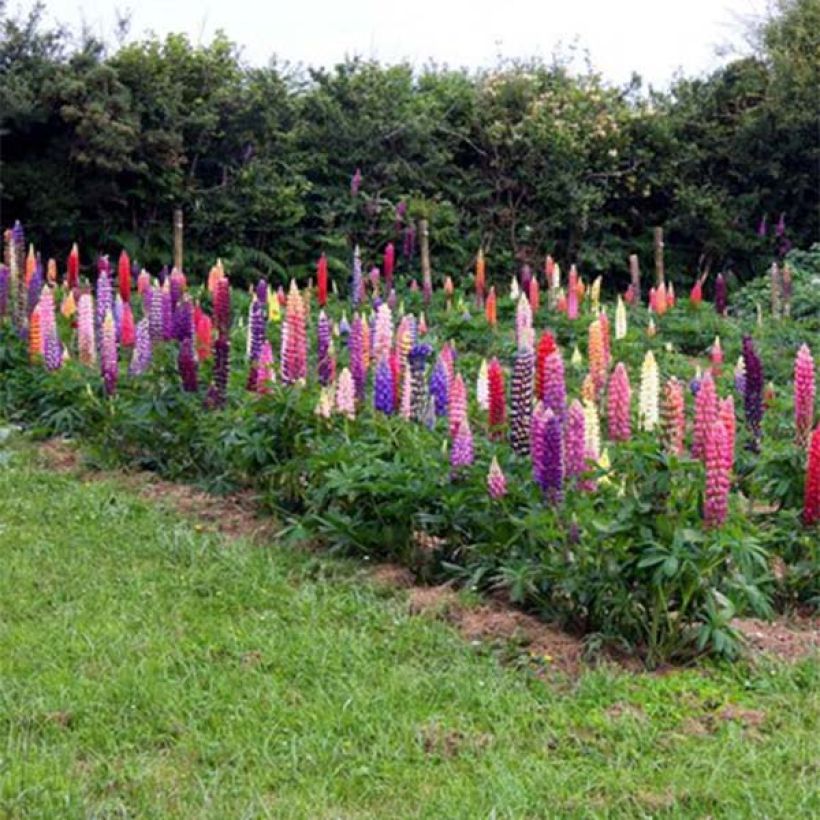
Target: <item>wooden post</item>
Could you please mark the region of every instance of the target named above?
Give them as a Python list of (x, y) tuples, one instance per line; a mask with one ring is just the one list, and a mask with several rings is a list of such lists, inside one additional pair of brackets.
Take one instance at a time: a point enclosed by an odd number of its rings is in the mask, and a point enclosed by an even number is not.
[(173, 216), (173, 236), (174, 268), (181, 272), (183, 269), (183, 212), (181, 208), (175, 208)]
[(419, 219), (419, 226), (420, 247), (421, 255), (421, 264), (423, 284), (423, 293), (425, 303), (430, 303), (432, 296), (432, 278), (429, 247), (429, 234), (428, 221), (425, 219)]
[(663, 228), (659, 226), (654, 228), (653, 232), (654, 236), (653, 240), (655, 267), (656, 287), (664, 284), (665, 279), (664, 272), (664, 251)]
[(640, 273), (639, 262), (637, 254), (631, 254), (629, 258), (630, 280), (636, 303), (640, 303), (641, 298), (640, 279)]

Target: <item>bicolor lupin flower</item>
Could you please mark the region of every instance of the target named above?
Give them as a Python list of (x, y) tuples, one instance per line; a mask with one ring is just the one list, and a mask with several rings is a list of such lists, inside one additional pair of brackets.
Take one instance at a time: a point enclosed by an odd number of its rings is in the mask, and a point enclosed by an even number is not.
[(491, 498), (496, 501), (502, 499), (507, 493), (507, 483), (506, 478), (500, 466), (496, 457), (493, 457), (487, 476), (487, 486), (488, 492)]
[(532, 346), (518, 348), (514, 360), (511, 394), (510, 442), (515, 453), (522, 456), (529, 454), (530, 448), (530, 434), (533, 394), (535, 359)]
[(683, 384), (676, 377), (671, 377), (664, 385), (662, 408), (662, 437), (665, 450), (670, 454), (682, 455), (684, 451), (685, 419), (685, 405)]

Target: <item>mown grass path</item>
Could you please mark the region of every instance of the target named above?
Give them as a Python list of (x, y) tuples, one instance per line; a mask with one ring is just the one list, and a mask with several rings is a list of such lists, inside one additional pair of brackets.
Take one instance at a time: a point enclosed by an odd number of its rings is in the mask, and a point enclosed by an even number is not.
[(115, 480), (89, 482), (36, 467), (29, 448), (13, 451), (0, 469), (0, 815), (12, 817), (479, 817), (742, 816), (807, 817), (818, 814), (818, 678), (815, 664), (714, 667), (655, 676), (601, 669), (586, 671), (578, 679), (545, 678), (516, 665), (504, 665), (490, 647), (470, 645), (441, 620), (410, 615), (402, 593), (382, 590), (365, 579), (359, 565), (208, 534), (131, 492)]

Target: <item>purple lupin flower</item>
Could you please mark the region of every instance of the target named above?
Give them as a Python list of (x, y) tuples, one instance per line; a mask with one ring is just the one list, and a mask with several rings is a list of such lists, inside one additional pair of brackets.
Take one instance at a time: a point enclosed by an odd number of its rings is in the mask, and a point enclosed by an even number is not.
[(424, 376), (427, 358), (433, 350), (429, 344), (416, 344), (409, 350), (408, 359), (411, 375), (411, 414), (413, 419), (417, 421), (423, 421), (427, 402)]
[(268, 285), (266, 279), (260, 279), (257, 284), (255, 290), (257, 298), (263, 307), (267, 305), (268, 299)]
[(533, 384), (535, 361), (533, 350), (528, 347), (523, 347), (516, 352), (514, 359), (511, 394), (510, 440), (514, 453), (524, 456), (530, 453), (530, 435), (532, 408)]
[(149, 319), (146, 317), (136, 324), (135, 339), (135, 344), (131, 362), (129, 368), (129, 375), (136, 376), (141, 375), (146, 372), (151, 363), (152, 357), (152, 344)]
[(533, 479), (540, 487), (544, 487), (544, 477), (543, 473), (544, 463), (544, 446), (545, 424), (546, 418), (544, 405), (539, 401), (536, 405), (532, 416), (530, 437), (531, 441), (531, 453), (532, 471)]
[(377, 365), (374, 382), (374, 406), (376, 410), (391, 416), (394, 412), (394, 399), (395, 395), (392, 370), (386, 357), (382, 357)]
[(763, 400), (764, 378), (762, 364), (751, 337), (747, 335), (743, 337), (742, 352), (745, 372), (744, 407), (746, 422), (752, 437), (750, 448), (755, 452), (759, 451), (763, 413)]
[(169, 277), (169, 289), (172, 311), (175, 311), (176, 307), (182, 298), (185, 284), (185, 278), (181, 271), (174, 268)]
[(184, 298), (177, 304), (173, 314), (173, 338), (181, 343), (185, 340), (193, 337), (193, 308), (188, 298)]
[(726, 314), (728, 298), (727, 293), (727, 286), (726, 281), (722, 273), (719, 273), (716, 279), (715, 286), (715, 309), (718, 315), (725, 316)]
[(163, 265), (158, 274), (158, 280), (161, 287), (163, 287), (169, 275), (169, 270), (167, 265)]
[(220, 334), (214, 344), (214, 359), (213, 382), (209, 388), (206, 398), (206, 406), (213, 408), (220, 408), (225, 405), (227, 398), (227, 389), (229, 376), (230, 358), (230, 343), (228, 339)]
[(433, 400), (434, 411), (436, 416), (441, 417), (446, 416), (448, 407), (449, 397), (449, 379), (447, 369), (441, 358), (439, 358), (436, 363), (432, 371), (429, 381), (429, 392)]
[(150, 338), (153, 344), (160, 343), (163, 339), (163, 309), (161, 291), (158, 286), (155, 285), (150, 288), (149, 307), (149, 316)]
[(473, 439), (468, 420), (464, 419), (461, 422), (452, 444), (450, 455), (451, 475), (451, 479), (456, 479), (464, 469), (472, 465), (474, 461), (474, 452)]
[(544, 415), (542, 465), (539, 472), (542, 480), (541, 487), (547, 501), (554, 504), (561, 502), (563, 495), (564, 467), (563, 434), (561, 420), (551, 409), (547, 408)]
[(760, 238), (767, 236), (767, 217), (765, 213), (761, 219), (757, 230), (757, 234)]
[(25, 282), (25, 237), (23, 228), (19, 220), (14, 223), (12, 231), (12, 246), (9, 259), (12, 273), (12, 283), (16, 291), (12, 294), (13, 303), (12, 307), (13, 315), (13, 322), (19, 336), (25, 339), (27, 332), (27, 312), (28, 294)]
[(58, 370), (61, 367), (63, 355), (62, 346), (58, 335), (56, 322), (51, 322), (47, 327), (44, 338), (44, 363), (47, 370), (52, 371)]
[(585, 472), (586, 468), (585, 435), (585, 417), (583, 408), (580, 402), (576, 399), (571, 404), (568, 411), (565, 428), (565, 439), (566, 473), (567, 477), (577, 478)]
[(27, 293), (27, 315), (30, 317), (40, 298), (44, 282), (42, 264), (38, 254), (37, 260), (35, 268), (29, 281)]
[(251, 307), (249, 335), (250, 345), (249, 343), (248, 357), (251, 362), (257, 362), (265, 339), (265, 313), (262, 302), (257, 298), (252, 301)]
[(782, 238), (785, 234), (786, 229), (785, 216), (785, 212), (781, 212), (780, 216), (775, 229), (775, 236), (778, 238)]
[(187, 336), (180, 343), (178, 355), (178, 368), (184, 392), (197, 392), (198, 388), (198, 383), (197, 362), (194, 351), (193, 337)]
[(9, 268), (5, 265), (0, 265), (0, 319), (5, 317), (8, 312), (8, 303), (10, 284), (10, 273)]
[(123, 309), (123, 302), (118, 292), (114, 297), (113, 316), (117, 341), (121, 342), (121, 332)]
[(173, 301), (170, 287), (164, 285), (161, 294), (160, 304), (162, 323), (162, 340), (167, 341), (173, 339), (174, 332), (173, 319)]
[(320, 385), (327, 386), (331, 383), (333, 376), (331, 370), (330, 353), (332, 334), (330, 322), (324, 310), (321, 310), (319, 316), (317, 323), (317, 358), (318, 380)]
[(360, 315), (356, 314), (353, 320), (348, 340), (350, 370), (354, 386), (354, 394), (357, 401), (364, 401), (366, 375), (364, 363), (363, 332), (363, 321)]

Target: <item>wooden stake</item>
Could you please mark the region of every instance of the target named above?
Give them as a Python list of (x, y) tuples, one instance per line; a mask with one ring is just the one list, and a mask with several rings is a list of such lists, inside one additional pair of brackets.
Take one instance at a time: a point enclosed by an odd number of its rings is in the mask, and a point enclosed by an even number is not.
[(420, 245), (421, 255), (421, 263), (423, 283), (423, 292), (425, 302), (429, 302), (432, 294), (432, 278), (429, 247), (429, 231), (427, 219), (419, 219), (419, 226)]
[(181, 272), (183, 269), (183, 212), (181, 208), (175, 208), (173, 216), (173, 235), (174, 257), (174, 267)]
[(640, 272), (638, 256), (632, 253), (629, 257), (629, 262), (630, 276), (632, 288), (635, 297), (635, 301), (639, 303), (641, 299), (640, 278)]
[(664, 251), (663, 228), (659, 226), (654, 228), (654, 236), (653, 240), (655, 265), (656, 287), (664, 284), (665, 277), (664, 274)]

